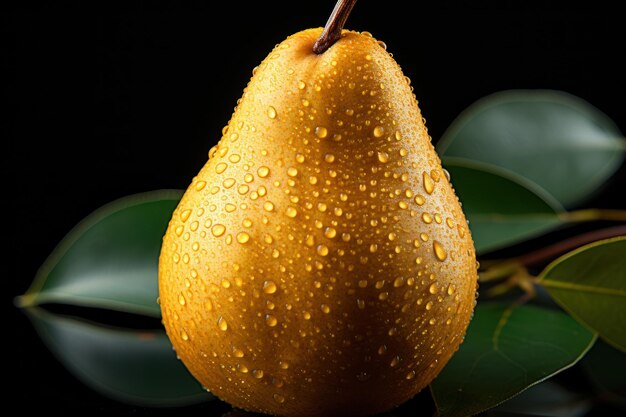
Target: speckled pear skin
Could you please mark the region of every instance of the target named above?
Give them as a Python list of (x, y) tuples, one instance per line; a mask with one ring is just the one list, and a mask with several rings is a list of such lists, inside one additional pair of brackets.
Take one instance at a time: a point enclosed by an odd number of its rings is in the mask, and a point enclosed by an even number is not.
[(461, 344), (474, 307), (477, 282), (475, 250), (461, 206), (434, 150), (410, 84), (393, 58), (371, 35), (348, 31), (324, 53), (316, 56), (311, 50), (322, 29), (299, 31), (277, 46), (255, 71), (218, 145), (211, 150), (208, 161), (191, 183), (168, 225), (159, 261), (159, 291), (164, 325), (179, 357), (195, 377), (216, 396), (242, 409), (282, 416), (362, 416), (385, 411), (410, 399), (436, 376)]

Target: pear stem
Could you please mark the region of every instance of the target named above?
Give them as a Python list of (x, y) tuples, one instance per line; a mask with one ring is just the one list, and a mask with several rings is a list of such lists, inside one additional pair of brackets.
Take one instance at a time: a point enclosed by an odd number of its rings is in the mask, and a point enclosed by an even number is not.
[(313, 46), (313, 51), (318, 55), (323, 53), (340, 38), (344, 26), (352, 9), (356, 2), (356, 0), (338, 0), (330, 16), (322, 33)]

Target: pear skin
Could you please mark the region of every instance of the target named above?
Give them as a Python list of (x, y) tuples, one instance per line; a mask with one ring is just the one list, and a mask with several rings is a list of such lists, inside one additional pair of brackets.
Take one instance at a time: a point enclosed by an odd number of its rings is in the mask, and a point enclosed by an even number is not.
[(195, 377), (213, 394), (239, 408), (281, 416), (364, 416), (386, 411), (412, 398), (438, 374), (462, 342), (474, 308), (477, 280), (475, 249), (460, 204), (433, 147), (409, 81), (391, 55), (371, 35), (344, 30), (340, 39), (319, 56), (311, 50), (322, 28), (298, 32), (278, 45), (254, 72), (218, 145), (211, 150), (208, 161), (187, 189), (168, 226), (159, 260), (159, 287), (164, 326), (180, 358)]

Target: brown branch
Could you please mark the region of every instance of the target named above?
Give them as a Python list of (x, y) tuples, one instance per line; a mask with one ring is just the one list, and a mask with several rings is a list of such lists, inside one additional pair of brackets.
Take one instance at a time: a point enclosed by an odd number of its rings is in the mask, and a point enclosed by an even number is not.
[(343, 28), (352, 9), (356, 2), (356, 0), (338, 0), (330, 16), (322, 33), (319, 38), (315, 43), (312, 50), (318, 55), (323, 53), (340, 38)]
[(569, 238), (521, 256), (515, 259), (514, 262), (520, 265), (526, 266), (530, 266), (549, 261), (564, 253), (589, 243), (608, 238), (626, 235), (626, 226), (615, 226), (612, 227), (596, 230)]

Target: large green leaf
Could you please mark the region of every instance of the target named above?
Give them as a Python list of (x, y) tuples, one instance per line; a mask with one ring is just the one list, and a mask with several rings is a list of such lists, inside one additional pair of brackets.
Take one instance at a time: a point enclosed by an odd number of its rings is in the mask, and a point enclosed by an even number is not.
[(468, 219), (477, 252), (482, 253), (516, 243), (541, 234), (562, 225), (564, 221), (559, 217), (560, 205), (542, 190), (524, 179), (478, 162), (455, 158), (450, 158), (445, 162), (445, 167), (451, 175), (451, 181), (462, 204), (464, 212)]
[(97, 324), (52, 314), (38, 307), (30, 307), (24, 309), (44, 342), (68, 370), (88, 386), (113, 399), (139, 405), (160, 406), (186, 405), (208, 400), (212, 398), (188, 372), (182, 363), (178, 360), (164, 331), (134, 331), (107, 327)]
[(438, 151), (444, 160), (448, 157), (460, 157), (483, 162), (499, 167), (527, 178), (546, 190), (565, 206), (570, 207), (583, 201), (599, 189), (623, 162), (626, 144), (618, 128), (605, 114), (581, 99), (561, 92), (540, 90), (518, 90), (495, 93), (474, 103), (455, 120), (444, 134), (438, 145)]
[(529, 305), (513, 307), (498, 303), (480, 303), (471, 322), (464, 342), (458, 351), (431, 385), (431, 390), (441, 417), (463, 417), (475, 414), (495, 406), (577, 362), (592, 345), (595, 339), (595, 335), (566, 314), (559, 311)]
[(521, 415), (529, 415), (549, 417), (582, 417), (592, 408), (592, 402), (590, 401), (589, 394), (583, 395), (569, 391), (554, 382), (548, 380), (531, 387), (523, 392), (486, 413), (486, 417), (497, 417), (509, 415), (513, 413)]
[(584, 368), (598, 392), (604, 398), (611, 399), (616, 403), (621, 405), (626, 412), (626, 354), (599, 340), (581, 362)]
[(619, 349), (626, 351), (626, 235), (592, 243), (572, 251), (551, 263), (540, 275), (539, 281), (556, 301), (574, 317), (594, 330), (606, 341)]
[(113, 202), (97, 210), (76, 226), (63, 240), (40, 268), (33, 284), (26, 294), (17, 300), (19, 305), (33, 305), (50, 302), (98, 307), (159, 317), (160, 310), (156, 302), (158, 294), (158, 279), (157, 268), (162, 239), (172, 213), (182, 194), (174, 190), (163, 190), (130, 196)]

